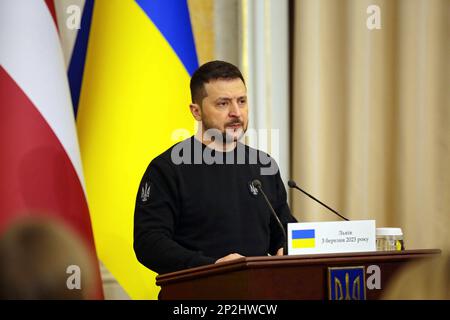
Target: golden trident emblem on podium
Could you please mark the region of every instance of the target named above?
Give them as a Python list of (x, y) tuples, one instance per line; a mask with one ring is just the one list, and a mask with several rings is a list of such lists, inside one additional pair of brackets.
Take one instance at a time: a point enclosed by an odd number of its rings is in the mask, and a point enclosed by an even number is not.
[(328, 268), (329, 282), (328, 280), (329, 294), (329, 300), (365, 300), (366, 297), (365, 292), (365, 276), (364, 267), (345, 267), (341, 268)]

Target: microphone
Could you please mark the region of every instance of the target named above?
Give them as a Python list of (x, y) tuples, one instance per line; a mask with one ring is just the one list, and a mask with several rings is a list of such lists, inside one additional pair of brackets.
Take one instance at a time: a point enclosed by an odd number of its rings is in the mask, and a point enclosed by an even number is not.
[(262, 183), (257, 179), (256, 179), (252, 181), (253, 186), (255, 187), (260, 191), (264, 198), (272, 214), (276, 220), (282, 231), (284, 239), (283, 250), (283, 255), (287, 255), (287, 237), (286, 232), (282, 224), (272, 206), (266, 195), (262, 189)]
[(288, 186), (291, 188), (293, 188), (297, 189), (306, 195), (319, 203), (323, 206), (324, 206), (331, 211), (337, 215), (341, 218), (347, 221), (349, 221), (350, 220), (346, 218), (333, 209), (328, 206), (305, 191), (298, 187), (295, 181), (291, 180), (288, 181)]

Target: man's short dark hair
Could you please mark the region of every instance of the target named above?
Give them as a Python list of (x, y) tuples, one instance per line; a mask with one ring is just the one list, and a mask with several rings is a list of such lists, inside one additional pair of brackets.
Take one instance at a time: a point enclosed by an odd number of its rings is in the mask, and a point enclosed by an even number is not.
[(222, 79), (226, 80), (241, 79), (245, 85), (244, 79), (239, 69), (234, 65), (230, 63), (222, 61), (217, 60), (208, 62), (199, 67), (194, 73), (191, 79), (190, 83), (191, 95), (192, 103), (198, 103), (201, 107), (202, 100), (207, 95), (204, 84), (214, 80)]

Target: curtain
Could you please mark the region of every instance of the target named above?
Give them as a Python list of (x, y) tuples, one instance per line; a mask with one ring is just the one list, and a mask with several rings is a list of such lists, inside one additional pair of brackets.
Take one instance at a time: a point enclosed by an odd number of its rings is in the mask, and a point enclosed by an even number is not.
[[(404, 233), (406, 249), (439, 247), (448, 242), (447, 229), (450, 225), (450, 20), (450, 0), (370, 0), (293, 0), (292, 49), (292, 115), (291, 173), (298, 185), (350, 219), (375, 219), (378, 227), (401, 227)], [(336, 220), (340, 219), (326, 209), (297, 191), (291, 191), (291, 207), (295, 216), (302, 222)], [(380, 28), (371, 29), (374, 17), (379, 17)], [(372, 5), (380, 9), (378, 16), (374, 13)]]

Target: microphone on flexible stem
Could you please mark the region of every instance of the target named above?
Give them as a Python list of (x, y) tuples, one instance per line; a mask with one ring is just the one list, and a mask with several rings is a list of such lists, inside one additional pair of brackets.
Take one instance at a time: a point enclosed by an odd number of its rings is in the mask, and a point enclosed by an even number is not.
[(255, 187), (260, 191), (264, 198), (272, 214), (276, 220), (282, 231), (284, 239), (283, 248), (283, 255), (287, 255), (287, 237), (286, 232), (282, 224), (272, 206), (266, 195), (262, 189), (262, 183), (257, 179), (256, 179), (252, 181), (253, 186)]
[(349, 221), (350, 220), (346, 218), (333, 209), (328, 206), (305, 191), (298, 187), (295, 181), (291, 180), (288, 181), (288, 185), (290, 188), (294, 188), (297, 189), (306, 195), (319, 203), (324, 206), (331, 211), (337, 215), (341, 218), (347, 221)]

